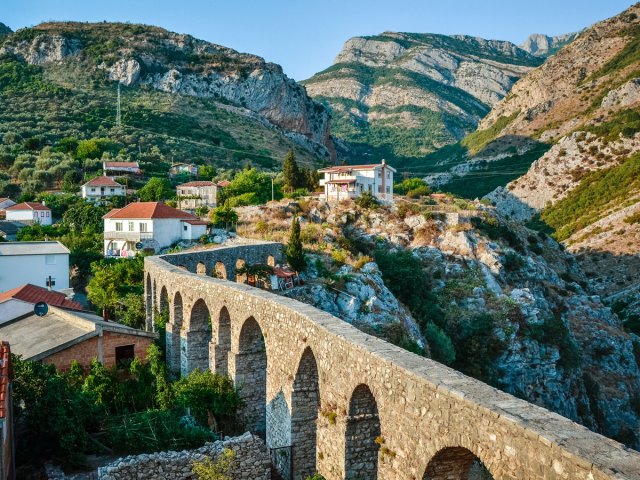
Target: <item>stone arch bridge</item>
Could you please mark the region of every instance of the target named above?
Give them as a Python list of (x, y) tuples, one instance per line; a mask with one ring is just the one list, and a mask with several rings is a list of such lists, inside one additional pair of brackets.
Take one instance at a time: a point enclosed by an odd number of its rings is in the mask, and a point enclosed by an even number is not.
[(241, 415), (252, 431), (264, 436), (268, 447), (283, 454), (282, 462), (275, 456), (285, 478), (303, 479), (317, 471), (328, 479), (451, 480), (474, 478), (507, 480), (550, 479), (594, 480), (611, 479), (640, 479), (640, 454), (549, 411), (509, 395), (433, 361), (417, 356), (362, 332), (334, 316), (297, 301), (233, 281), (237, 265), (278, 262), (282, 245), (274, 243), (257, 244), (145, 258), (145, 284), (149, 328), (155, 312), (170, 311), (167, 327), (167, 360), (173, 370), (184, 374), (198, 367), (230, 375), (241, 389), (246, 405)]

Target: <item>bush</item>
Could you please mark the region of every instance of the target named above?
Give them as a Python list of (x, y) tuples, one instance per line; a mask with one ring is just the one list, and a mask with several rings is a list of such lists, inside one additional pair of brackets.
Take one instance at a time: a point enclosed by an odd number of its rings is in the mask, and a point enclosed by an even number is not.
[(363, 192), (359, 197), (355, 199), (356, 205), (363, 209), (374, 209), (379, 206), (379, 202), (377, 198), (373, 194), (369, 192)]
[(189, 408), (191, 413), (199, 424), (214, 427), (226, 427), (225, 430), (231, 429), (235, 426), (237, 409), (241, 406), (241, 400), (230, 378), (226, 376), (215, 374), (208, 370), (203, 371), (196, 369), (187, 376), (177, 381), (174, 387), (176, 401), (178, 405)]
[(199, 480), (234, 480), (228, 473), (236, 457), (235, 451), (227, 448), (226, 447), (215, 461), (209, 458), (206, 458), (202, 461), (195, 461), (193, 464), (193, 471)]
[(168, 410), (149, 410), (149, 411), (134, 413), (117, 417), (112, 417), (107, 420), (104, 427), (107, 443), (117, 452), (130, 454), (137, 453), (149, 453), (167, 450), (177, 451), (201, 447), (205, 442), (215, 440), (214, 434), (210, 430), (195, 424), (180, 416), (180, 412)]
[(447, 365), (452, 365), (456, 358), (455, 348), (449, 336), (439, 327), (432, 322), (428, 322), (424, 330), (424, 334), (429, 346), (432, 358)]

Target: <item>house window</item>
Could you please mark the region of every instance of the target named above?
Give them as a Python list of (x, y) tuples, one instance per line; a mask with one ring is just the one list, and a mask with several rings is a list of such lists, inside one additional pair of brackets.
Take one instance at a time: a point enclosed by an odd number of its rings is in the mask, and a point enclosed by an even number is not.
[(56, 264), (56, 256), (54, 255), (45, 255), (45, 263), (48, 265), (52, 265)]
[(131, 232), (135, 231), (134, 230), (134, 223), (133, 221), (129, 221), (128, 224), (128, 230)]
[(188, 229), (187, 225), (184, 225), (183, 228), (184, 231), (187, 231)]
[(115, 192), (115, 189), (114, 188), (110, 188), (110, 192), (113, 193)]
[(95, 192), (95, 188), (92, 188), (90, 189), (93, 194)]
[(48, 217), (50, 216), (50, 212), (48, 210), (46, 213), (47, 218)]
[(371, 193), (372, 191), (372, 186), (370, 183), (368, 186), (368, 192)]
[(115, 347), (115, 356), (116, 364), (127, 362), (134, 359), (135, 355), (134, 344), (130, 345), (127, 345)]
[(378, 170), (377, 172), (379, 178), (380, 176), (381, 178), (382, 174), (381, 170)]
[(386, 193), (389, 194), (390, 192), (390, 186), (386, 186)]
[(123, 226), (122, 222), (116, 222), (115, 227), (116, 231), (120, 232), (123, 231)]
[(140, 224), (140, 232), (147, 232), (147, 224), (142, 222)]
[(388, 170), (386, 173), (386, 178), (389, 179), (390, 179), (390, 173)]
[(382, 193), (382, 186), (380, 185), (378, 185), (378, 193)]

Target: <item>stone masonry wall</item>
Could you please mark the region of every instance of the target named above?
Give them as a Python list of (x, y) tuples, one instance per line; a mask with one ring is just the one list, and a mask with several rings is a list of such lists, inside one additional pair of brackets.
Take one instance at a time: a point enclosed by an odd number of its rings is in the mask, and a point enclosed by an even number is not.
[[(454, 448), (466, 451), (482, 462), (496, 480), (569, 480), (640, 479), (640, 455), (565, 418), (500, 391), (431, 360), (415, 355), (362, 332), (333, 316), (302, 303), (242, 284), (196, 274), (198, 253), (188, 253), (183, 261), (179, 255), (145, 258), (145, 273), (157, 290), (166, 289), (170, 319), (167, 330), (187, 341), (193, 306), (202, 300), (210, 313), (212, 328), (209, 362), (211, 370), (222, 371), (214, 358), (227, 358), (230, 366), (237, 365), (248, 346), (241, 332), (244, 326), (256, 322), (264, 342), (266, 367), (256, 364), (254, 368), (266, 370), (266, 397), (264, 405), (251, 405), (252, 410), (263, 409), (266, 426), (265, 438), (268, 448), (288, 447), (280, 443), (293, 442), (293, 457), (303, 456), (305, 460), (294, 464), (294, 480), (303, 479), (315, 470), (330, 480), (354, 478), (353, 467), (345, 463), (363, 447), (377, 450), (377, 458), (366, 460), (367, 478), (410, 480), (424, 479), (430, 463), (439, 461), (438, 453)], [(297, 406), (297, 390), (319, 391), (319, 404), (313, 421), (306, 410)], [(356, 393), (368, 391), (373, 402), (364, 413), (351, 405)], [(314, 432), (306, 432), (302, 445), (296, 445), (293, 434), (303, 420)], [(231, 342), (218, 343), (221, 317), (228, 327), (230, 318)], [(245, 246), (234, 254), (234, 248), (225, 249), (228, 260), (248, 257)], [(354, 430), (363, 435), (362, 445), (347, 441), (347, 433)], [(368, 419), (372, 422), (366, 429), (361, 429), (353, 424)], [(251, 246), (264, 255), (263, 248)]]
[(192, 471), (192, 462), (200, 461), (207, 457), (215, 459), (226, 448), (234, 450), (236, 457), (228, 474), (232, 479), (270, 480), (270, 459), (263, 441), (259, 438), (248, 433), (244, 435), (226, 440), (207, 444), (203, 447), (196, 450), (177, 452), (172, 451), (124, 457), (106, 466), (99, 468), (97, 479), (102, 480), (183, 480), (196, 478)]

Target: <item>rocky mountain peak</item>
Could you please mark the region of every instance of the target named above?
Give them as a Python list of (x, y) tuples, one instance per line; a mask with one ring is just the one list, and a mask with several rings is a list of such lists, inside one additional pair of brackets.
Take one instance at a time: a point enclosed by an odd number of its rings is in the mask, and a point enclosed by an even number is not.
[(543, 34), (531, 34), (519, 47), (523, 50), (537, 57), (545, 58), (554, 54), (562, 48), (576, 39), (580, 32), (554, 36), (550, 36)]

